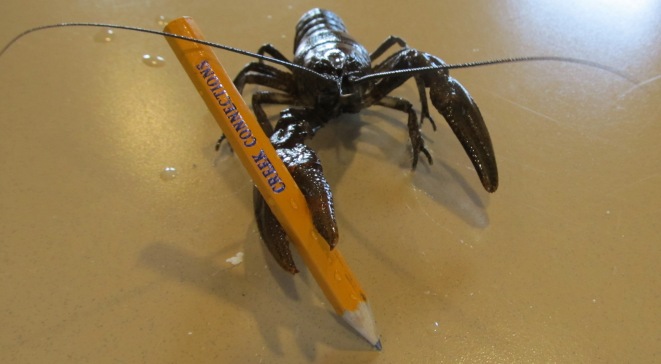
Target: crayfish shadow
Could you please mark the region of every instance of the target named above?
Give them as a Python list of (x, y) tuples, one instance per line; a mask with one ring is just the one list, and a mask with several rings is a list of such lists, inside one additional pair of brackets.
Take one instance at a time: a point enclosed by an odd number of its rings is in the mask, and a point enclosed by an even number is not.
[[(454, 138), (452, 131), (447, 126), (439, 125), (438, 133), (424, 133), (427, 148), (433, 153), (437, 151), (431, 166), (421, 153), (416, 170), (411, 169), (412, 158), (411, 147), (405, 120), (402, 120), (402, 113), (381, 108), (376, 108), (363, 111), (359, 114), (349, 114), (332, 121), (316, 135), (310, 144), (314, 149), (319, 151), (325, 162), (324, 172), (331, 186), (335, 186), (344, 176), (347, 167), (356, 157), (359, 152), (362, 158), (367, 158), (378, 163), (393, 163), (398, 166), (403, 177), (402, 183), (408, 183), (416, 191), (422, 192), (432, 200), (447, 209), (470, 225), (482, 229), (489, 225), (489, 219), (486, 210), (488, 195), (479, 184), (473, 184), (469, 178), (479, 181), (472, 170), (466, 170), (471, 176), (464, 175), (444, 161), (445, 155), (436, 149), (460, 147)], [(459, 150), (447, 154), (453, 156), (464, 152)], [(467, 158), (464, 154), (459, 158)], [(431, 129), (427, 123), (426, 128)]]
[(420, 190), (434, 201), (448, 209), (454, 214), (472, 226), (482, 229), (486, 228), (489, 224), (489, 219), (486, 210), (486, 200), (488, 200), (487, 192), (483, 192), (474, 188), (469, 181), (456, 170), (437, 158), (432, 166), (425, 163), (421, 166), (419, 165), (416, 170), (411, 172), (410, 178), (416, 190)]
[(348, 167), (354, 161), (357, 151), (357, 144), (360, 138), (361, 130), (366, 124), (361, 119), (359, 114), (349, 114), (332, 120), (323, 128), (318, 131), (314, 137), (310, 139), (307, 143), (317, 154), (322, 163), (324, 174), (331, 188), (335, 188), (343, 178)]

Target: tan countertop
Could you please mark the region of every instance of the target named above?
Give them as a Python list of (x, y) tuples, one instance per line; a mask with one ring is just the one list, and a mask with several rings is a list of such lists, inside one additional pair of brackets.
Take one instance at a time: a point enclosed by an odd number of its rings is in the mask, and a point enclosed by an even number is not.
[[(192, 15), (209, 39), (252, 51), (268, 41), (290, 56), (295, 24), (304, 11), (317, 6), (337, 11), (353, 35), (372, 51), (390, 34), (400, 35), (413, 46), (453, 63), (523, 55), (549, 55), (581, 58), (619, 68), (643, 82), (636, 85), (601, 70), (573, 64), (546, 62), (493, 66), (451, 72), (472, 93), (489, 127), (499, 163), (500, 189), (493, 195), (483, 190), (462, 148), (440, 116), (433, 110), (439, 131), (424, 127), (427, 144), (436, 161), (432, 166), (422, 163), (412, 175), (404, 115), (377, 107), (332, 122), (310, 143), (319, 153), (336, 198), (341, 250), (366, 289), (382, 336), (383, 352), (377, 352), (335, 316), (307, 270), (293, 278), (279, 270), (262, 244), (252, 215), (251, 182), (229, 150), (213, 151), (220, 132), (163, 38), (116, 30), (107, 43), (100, 29), (71, 28), (42, 31), (18, 41), (0, 61), (0, 361), (10, 363), (317, 363), (650, 362), (659, 361), (661, 197), (659, 99), (661, 92), (661, 1), (587, 1), (539, 3), (476, 1), (458, 3), (365, 1), (353, 5), (318, 2), (104, 1), (64, 5), (50, 1), (4, 0), (0, 14), (0, 40), (2, 44), (29, 27), (65, 21), (96, 21), (161, 29), (162, 18)], [(219, 56), (230, 73), (237, 73), (249, 58), (220, 52)], [(392, 93), (418, 102), (413, 82)], [(164, 58), (156, 67), (143, 61), (143, 55)], [(244, 254), (238, 266), (227, 260)]]

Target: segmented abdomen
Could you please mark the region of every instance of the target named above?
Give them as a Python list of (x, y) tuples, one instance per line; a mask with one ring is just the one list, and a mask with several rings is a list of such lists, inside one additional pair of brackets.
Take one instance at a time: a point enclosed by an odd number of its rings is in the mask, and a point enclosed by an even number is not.
[(351, 47), (358, 44), (352, 37), (347, 34), (347, 30), (341, 18), (333, 12), (321, 9), (312, 9), (303, 15), (297, 24), (294, 47), (296, 58), (318, 46), (329, 43), (335, 43), (345, 45)]

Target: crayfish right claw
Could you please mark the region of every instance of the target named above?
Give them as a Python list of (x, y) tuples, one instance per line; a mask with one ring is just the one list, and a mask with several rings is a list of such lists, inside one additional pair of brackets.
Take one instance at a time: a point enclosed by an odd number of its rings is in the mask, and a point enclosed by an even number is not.
[(254, 210), (259, 231), (268, 249), (278, 264), (286, 271), (295, 274), (298, 270), (293, 260), (292, 254), (289, 245), (290, 244), (286, 233), (270, 209), (266, 202), (257, 188), (253, 188), (253, 196)]
[(302, 169), (297, 171), (292, 171), (292, 176), (305, 196), (308, 206), (312, 214), (313, 223), (318, 232), (326, 241), (332, 250), (336, 246), (339, 237), (334, 212), (331, 190), (320, 169)]
[[(332, 249), (338, 242), (338, 231), (335, 219), (332, 195), (330, 188), (324, 176), (320, 162), (313, 150), (301, 143), (293, 143), (293, 145), (285, 146), (280, 145), (276, 150), (291, 174), (304, 196), (313, 218), (313, 223), (318, 232), (326, 241)], [(283, 227), (278, 221), (259, 192), (255, 188), (254, 195), (254, 209), (258, 227), (263, 240), (270, 252), (281, 267), (292, 274), (298, 272), (293, 260), (290, 248), (290, 242)]]
[(335, 219), (333, 199), (331, 190), (323, 174), (323, 170), (320, 162), (313, 150), (306, 145), (298, 142), (296, 145), (290, 148), (277, 149), (279, 155), (287, 166), (293, 178), (305, 197), (313, 219), (313, 224), (332, 249), (337, 243), (339, 238), (336, 220)]

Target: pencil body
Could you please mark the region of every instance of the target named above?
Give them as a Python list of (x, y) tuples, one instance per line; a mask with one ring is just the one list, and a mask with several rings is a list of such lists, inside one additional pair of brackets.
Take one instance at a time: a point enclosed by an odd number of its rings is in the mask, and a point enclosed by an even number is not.
[[(381, 346), (371, 310), (361, 287), (337, 248), (332, 250), (314, 227), (309, 209), (305, 198), (277, 154), (270, 141), (245, 103), (229, 77), (209, 47), (185, 40), (167, 37), (167, 40), (221, 128), (232, 148), (252, 178), (255, 185), (297, 249), (303, 260), (336, 312), (373, 345), (380, 349)], [(191, 18), (178, 18), (165, 27), (166, 32), (182, 35), (191, 38), (202, 39), (201, 33)]]

